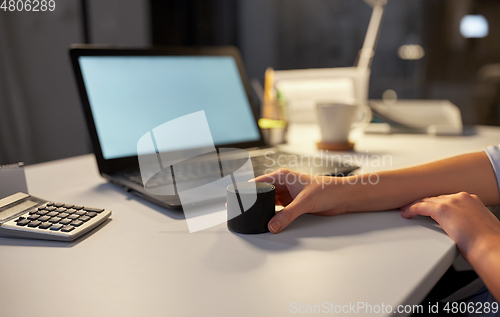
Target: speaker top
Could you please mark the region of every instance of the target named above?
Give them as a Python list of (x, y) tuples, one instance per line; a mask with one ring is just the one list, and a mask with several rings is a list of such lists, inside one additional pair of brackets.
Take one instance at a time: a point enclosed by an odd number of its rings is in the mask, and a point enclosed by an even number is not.
[(255, 192), (258, 194), (267, 193), (272, 191), (275, 190), (275, 186), (271, 184), (263, 182), (248, 182), (244, 183), (237, 183), (236, 186), (236, 191), (235, 188), (235, 184), (232, 184), (227, 187), (227, 189), (229, 192), (241, 194), (254, 194)]

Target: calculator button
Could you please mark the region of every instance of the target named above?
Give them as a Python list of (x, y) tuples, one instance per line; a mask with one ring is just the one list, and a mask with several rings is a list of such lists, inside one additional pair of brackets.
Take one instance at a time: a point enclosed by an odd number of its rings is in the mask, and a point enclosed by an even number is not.
[(58, 207), (55, 211), (59, 212), (63, 212), (67, 210), (67, 208), (61, 207), (59, 209)]
[(91, 212), (101, 213), (101, 212), (105, 210), (102, 208), (98, 208), (84, 207), (84, 210)]
[(96, 216), (98, 214), (94, 212), (88, 212), (86, 215), (86, 216), (91, 217), (91, 218)]
[(31, 221), (28, 225), (28, 227), (30, 227), (34, 228), (40, 225), (41, 223), (40, 221), (36, 220), (35, 221)]
[(74, 209), (69, 209), (65, 211), (65, 213), (70, 214), (72, 214), (76, 212), (78, 210)]
[(37, 213), (39, 211), (35, 209), (36, 210), (30, 210), (29, 213), (30, 215), (33, 214)]
[(73, 208), (74, 206), (74, 204), (65, 204), (64, 207), (67, 208)]
[(74, 205), (76, 206), (71, 207), (77, 210), (79, 210), (84, 208), (84, 206), (78, 205)]
[(31, 215), (28, 217), (26, 218), (30, 220), (35, 220), (39, 218), (40, 216), (41, 215), (34, 214), (32, 215)]
[(41, 217), (37, 219), (40, 221), (44, 222), (50, 219), (51, 217), (47, 215), (43, 215), (45, 216), (41, 216)]
[(86, 216), (81, 216), (78, 220), (85, 222), (91, 219), (90, 217)]
[(50, 229), (50, 230), (55, 231), (61, 230), (60, 229), (64, 226), (61, 224), (55, 224), (51, 226)]
[(52, 211), (56, 210), (57, 208), (53, 206), (48, 206), (50, 207), (46, 207), (45, 210)]
[(53, 202), (48, 202), (47, 201), (46, 206), (51, 206), (55, 203)]
[(84, 215), (87, 213), (83, 210), (80, 210), (75, 213), (75, 214), (80, 215)]
[(46, 210), (41, 210), (36, 213), (37, 214), (39, 215), (42, 216), (48, 213), (48, 211)]
[(56, 223), (60, 221), (62, 219), (58, 217), (54, 217), (50, 219), (47, 221), (54, 223)]
[(68, 219), (70, 219), (74, 220), (80, 217), (79, 216), (79, 215), (74, 214), (69, 216), (68, 215)]
[(39, 228), (42, 229), (46, 229), (52, 226), (52, 223), (47, 222), (43, 222), (45, 223), (40, 224)]
[(27, 218), (20, 216), (22, 217), (20, 217), (16, 220), (14, 221), (17, 222), (18, 222)]
[(71, 226), (75, 226), (77, 227), (83, 224), (84, 222), (79, 220), (75, 220), (69, 224), (73, 225)]
[(59, 212), (58, 217), (63, 218), (65, 218), (70, 215), (67, 213), (60, 213)]
[(58, 215), (59, 213), (55, 211), (51, 211), (53, 212), (50, 212), (46, 215), (52, 217), (53, 217)]
[(64, 206), (64, 203), (54, 203), (53, 206), (57, 207), (61, 207)]
[(64, 226), (61, 230), (63, 232), (69, 232), (75, 229), (74, 227), (70, 225), (68, 225)]
[(17, 222), (18, 227), (19, 226), (26, 226), (29, 222), (30, 224), (30, 221), (26, 219), (24, 219)]
[(74, 220), (70, 219), (66, 218), (67, 219), (64, 219), (58, 222), (61, 224), (66, 225), (73, 221)]

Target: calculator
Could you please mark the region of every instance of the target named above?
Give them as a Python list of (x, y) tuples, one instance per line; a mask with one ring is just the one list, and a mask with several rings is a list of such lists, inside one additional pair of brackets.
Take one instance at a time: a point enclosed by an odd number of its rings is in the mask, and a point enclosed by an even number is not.
[(111, 211), (103, 208), (97, 208), (57, 202), (51, 202), (20, 192), (0, 200), (0, 236), (8, 237), (51, 240), (67, 241), (71, 241), (81, 236), (95, 228), (106, 220), (111, 215)]

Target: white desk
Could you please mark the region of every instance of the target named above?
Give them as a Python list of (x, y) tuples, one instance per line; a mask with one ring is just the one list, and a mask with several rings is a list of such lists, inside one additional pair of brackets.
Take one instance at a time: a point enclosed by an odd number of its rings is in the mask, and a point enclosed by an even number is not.
[[(56, 201), (69, 202), (113, 209), (112, 220), (97, 231), (73, 243), (54, 242), (0, 238), (0, 313), (1, 317), (42, 316), (256, 316), (279, 316), (300, 315), (290, 313), (290, 305), (321, 305), (325, 302), (341, 305), (360, 302), (376, 305), (418, 304), (458, 255), (454, 243), (429, 219), (402, 219), (398, 212), (381, 212), (330, 217), (302, 216), (281, 234), (239, 235), (231, 233), (222, 225), (190, 235), (180, 212), (166, 210), (136, 199), (118, 190), (99, 177), (93, 157), (88, 155), (27, 167), (28, 186), (31, 194)], [(478, 128), (478, 136), (439, 138), (419, 135), (364, 136), (356, 143), (359, 151), (393, 156), (393, 167), (400, 167), (479, 149), (500, 141), (500, 128)], [(306, 153), (312, 153), (317, 131), (306, 126), (297, 126), (290, 129), (291, 146)], [(364, 171), (372, 171), (378, 168), (367, 166)]]

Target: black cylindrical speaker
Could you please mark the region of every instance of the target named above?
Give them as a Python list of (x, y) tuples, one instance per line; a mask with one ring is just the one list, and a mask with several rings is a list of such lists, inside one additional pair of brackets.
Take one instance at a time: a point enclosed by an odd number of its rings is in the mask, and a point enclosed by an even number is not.
[(242, 183), (232, 184), (227, 187), (227, 206), (228, 222), (227, 220), (228, 229), (236, 233), (251, 234), (256, 234), (268, 232), (268, 223), (275, 214), (275, 186), (271, 184), (262, 182), (250, 182), (248, 183)]

